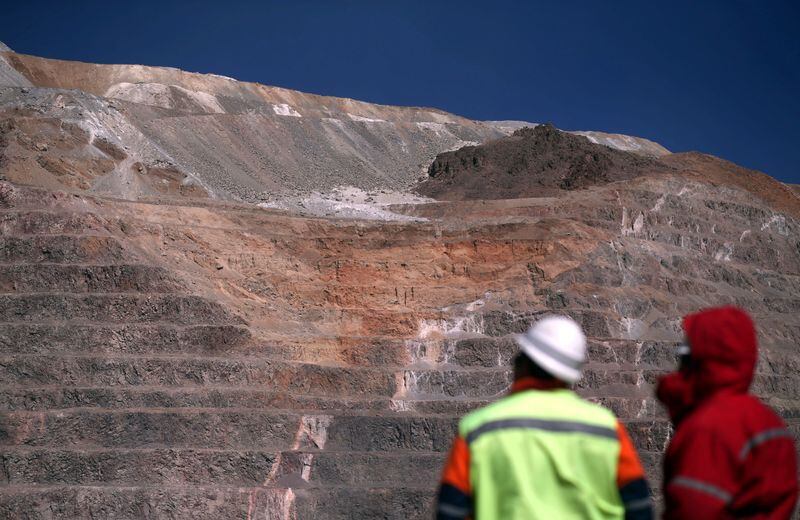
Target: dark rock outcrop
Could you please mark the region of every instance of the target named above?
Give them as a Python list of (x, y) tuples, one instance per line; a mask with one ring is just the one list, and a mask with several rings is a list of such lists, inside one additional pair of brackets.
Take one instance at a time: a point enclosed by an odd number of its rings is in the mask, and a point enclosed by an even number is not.
[(439, 154), (429, 168), (429, 179), (419, 185), (416, 190), (421, 194), (444, 200), (517, 198), (552, 195), (556, 190), (569, 190), (638, 177), (644, 174), (671, 171), (669, 167), (656, 159), (618, 150), (591, 142), (588, 138), (560, 131), (550, 124), (517, 130), (510, 136), (478, 146), (468, 146), (455, 151)]

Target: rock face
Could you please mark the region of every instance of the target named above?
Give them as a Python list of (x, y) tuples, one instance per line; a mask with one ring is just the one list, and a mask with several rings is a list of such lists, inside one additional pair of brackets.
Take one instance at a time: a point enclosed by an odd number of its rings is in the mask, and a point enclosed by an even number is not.
[[(437, 153), (503, 135), (501, 129), (432, 109), (381, 106), (347, 99), (318, 96), (211, 75), (194, 74), (167, 68), (118, 65), (97, 65), (36, 58), (6, 51), (0, 53), (0, 84), (21, 88), (4, 89), (0, 102), (0, 119), (4, 138), (2, 171), (10, 179), (54, 187), (59, 184), (131, 198), (164, 195), (157, 189), (162, 179), (151, 178), (150, 169), (172, 168), (179, 181), (218, 197), (256, 201), (276, 193), (330, 188), (340, 185), (353, 185), (364, 189), (405, 187), (414, 183)], [(98, 138), (125, 152), (126, 157), (114, 156), (92, 146)], [(78, 130), (84, 134), (76, 141), (74, 135)]]
[[(800, 201), (795, 190), (758, 173), (701, 154), (629, 155), (544, 126), (522, 131), (505, 143), (535, 143), (535, 153), (495, 143), (446, 155), (456, 167), (420, 185), (442, 199), (387, 206), (367, 219), (318, 218), (207, 197), (215, 191), (177, 164), (147, 162), (141, 154), (157, 141), (140, 131), (139, 149), (115, 138), (135, 126), (128, 115), (115, 115), (106, 98), (60, 88), (85, 75), (105, 90), (130, 80), (122, 68), (118, 83), (88, 74), (100, 69), (17, 56), (27, 79), (42, 82), (50, 66), (59, 85), (0, 89), (1, 98), (29, 105), (27, 116), (6, 112), (6, 176), (0, 185), (0, 518), (261, 518), (429, 518), (440, 469), (460, 415), (504, 395), (510, 380), (509, 363), (516, 350), (511, 337), (543, 313), (569, 314), (583, 325), (590, 340), (589, 363), (577, 391), (612, 408), (627, 425), (657, 490), (660, 457), (671, 431), (651, 387), (658, 375), (673, 368), (682, 315), (708, 305), (737, 304), (754, 314), (762, 349), (754, 391), (783, 415), (793, 432), (800, 433), (797, 344), (800, 334)], [(149, 111), (159, 126), (182, 110), (212, 110), (216, 105), (207, 97), (157, 87), (147, 95), (126, 89), (125, 111)], [(492, 181), (508, 161), (536, 166), (532, 175), (515, 165), (521, 189), (494, 196)], [(122, 200), (115, 179), (121, 164), (131, 165), (132, 199), (146, 193), (167, 193), (163, 200)], [(286, 107), (257, 117), (307, 121), (311, 110), (294, 98)], [(485, 174), (460, 159), (480, 156), (493, 168)], [(209, 124), (249, 116), (208, 113)], [(214, 141), (221, 136), (197, 125), (198, 140)], [(195, 75), (156, 68), (161, 74), (184, 78), (184, 89)], [(220, 140), (218, 150), (236, 157), (235, 144)], [(40, 161), (64, 173), (45, 177)], [(406, 217), (395, 222), (378, 219), (390, 212)], [(93, 194), (104, 184), (117, 198)], [(135, 176), (161, 176), (140, 185)], [(214, 93), (221, 108), (233, 102)], [(308, 146), (321, 146), (311, 132)]]
[(575, 135), (561, 131), (550, 125), (539, 125), (534, 128), (524, 127), (515, 131), (512, 135), (477, 146), (470, 146), (438, 155), (428, 169), (428, 178), (415, 187), (415, 192), (441, 200), (500, 199), (553, 196), (560, 196), (564, 191), (629, 180), (644, 176), (674, 175), (701, 180), (717, 185), (726, 185), (748, 191), (776, 209), (798, 216), (798, 200), (796, 187), (783, 184), (760, 172), (744, 168), (715, 157), (694, 152), (673, 154), (645, 155), (598, 144), (599, 139), (592, 136), (590, 132), (582, 132)]
[[(440, 152), (501, 137), (513, 130), (509, 123), (478, 122), (434, 109), (385, 106), (244, 82), (209, 74), (196, 74), (168, 68), (127, 65), (101, 65), (44, 59), (0, 50), (0, 174), (13, 181), (56, 189), (66, 187), (98, 192), (129, 199), (186, 195), (257, 201), (283, 193), (330, 189), (342, 185), (366, 189), (409, 188), (426, 172), (431, 160)], [(647, 151), (655, 144), (624, 136), (612, 136), (611, 146), (634, 144)]]
[(671, 169), (655, 159), (593, 143), (588, 138), (559, 131), (551, 125), (540, 125), (534, 128), (521, 128), (510, 136), (478, 146), (470, 146), (438, 155), (429, 169), (429, 180), (421, 184), (417, 189), (421, 194), (444, 200), (479, 199), (501, 199), (551, 195), (561, 190), (575, 189), (616, 181), (627, 180), (649, 173), (667, 172)]
[[(632, 152), (643, 156), (656, 157), (667, 155), (671, 152), (661, 145), (645, 138), (595, 131), (572, 131), (573, 134), (587, 137), (591, 142), (624, 151)], [(532, 128), (538, 124), (521, 121), (490, 121), (492, 125), (502, 130), (509, 135), (516, 131), (527, 127)]]
[(562, 197), (417, 205), (394, 209), (429, 221), (400, 223), (308, 219), (241, 206), (198, 203), (179, 206), (118, 202), (3, 185), (0, 332), (2, 382), (0, 513), (13, 518), (165, 517), (194, 518), (427, 518), (440, 467), (459, 415), (502, 395), (510, 382), (509, 361), (516, 350), (510, 337), (545, 312), (565, 313), (579, 319), (590, 338), (590, 361), (579, 387), (581, 394), (610, 406), (626, 422), (657, 487), (658, 461), (670, 431), (651, 391), (655, 377), (672, 366), (681, 315), (704, 306), (731, 303), (746, 307), (758, 321), (762, 350), (755, 391), (784, 415), (793, 431), (800, 431), (796, 346), (800, 331), (800, 253), (797, 220), (774, 210), (745, 191), (664, 175), (566, 193)]
[(0, 41), (0, 88), (5, 87), (30, 87), (31, 83), (15, 69), (10, 64), (5, 56), (5, 52), (13, 52)]

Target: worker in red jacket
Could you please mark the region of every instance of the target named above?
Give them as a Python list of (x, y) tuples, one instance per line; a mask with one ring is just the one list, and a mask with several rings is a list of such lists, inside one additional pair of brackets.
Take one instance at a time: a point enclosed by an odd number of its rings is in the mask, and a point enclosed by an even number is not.
[(657, 396), (668, 408), (675, 430), (665, 455), (664, 474), (665, 519), (722, 519), (746, 517), (756, 519), (789, 519), (793, 514), (798, 494), (796, 451), (793, 437), (782, 420), (756, 397), (748, 393), (757, 361), (757, 345), (755, 329), (748, 315), (738, 308), (727, 307), (706, 310), (684, 318), (685, 344), (679, 349), (681, 364), (679, 371), (663, 377), (658, 385)]

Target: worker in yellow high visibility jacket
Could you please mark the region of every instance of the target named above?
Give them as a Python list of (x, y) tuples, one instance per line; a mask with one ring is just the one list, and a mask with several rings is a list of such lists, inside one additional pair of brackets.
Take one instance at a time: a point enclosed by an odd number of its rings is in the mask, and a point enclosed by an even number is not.
[(480, 520), (503, 519), (651, 519), (653, 514), (649, 489), (637, 454), (624, 428), (609, 410), (581, 399), (569, 386), (579, 380), (586, 357), (586, 339), (579, 326), (568, 317), (550, 316), (538, 321), (527, 333), (516, 337), (521, 350), (515, 360), (514, 381), (508, 396), (463, 418), (444, 470), (437, 502), (437, 518), (442, 520), (472, 518)]

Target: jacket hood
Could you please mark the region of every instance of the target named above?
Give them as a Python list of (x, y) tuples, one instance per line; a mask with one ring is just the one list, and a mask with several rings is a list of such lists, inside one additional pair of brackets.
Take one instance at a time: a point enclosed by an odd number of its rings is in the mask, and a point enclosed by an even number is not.
[(683, 320), (683, 329), (691, 350), (691, 363), (679, 371), (665, 376), (659, 383), (657, 397), (667, 405), (674, 420), (706, 398), (721, 391), (746, 394), (753, 379), (757, 358), (757, 340), (753, 322), (746, 312), (733, 306), (709, 309), (686, 316)]

